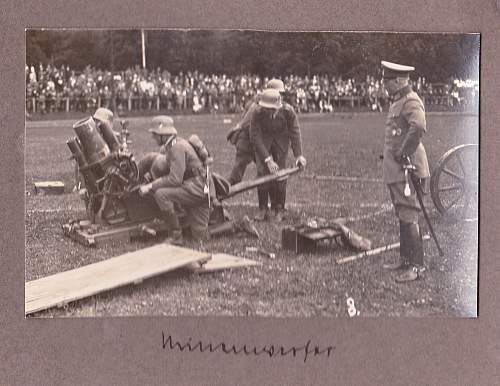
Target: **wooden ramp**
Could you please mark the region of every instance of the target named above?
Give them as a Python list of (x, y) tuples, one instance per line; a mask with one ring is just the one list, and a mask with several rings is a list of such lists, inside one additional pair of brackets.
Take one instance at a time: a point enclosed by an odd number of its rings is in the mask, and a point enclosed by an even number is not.
[(206, 261), (210, 260), (210, 254), (165, 244), (159, 244), (152, 247), (132, 252), (113, 258), (25, 283), (25, 315), (56, 306), (62, 306), (70, 302), (87, 297), (122, 286), (133, 283), (138, 284), (143, 280), (193, 263)]
[(193, 264), (188, 267), (195, 272), (200, 273), (206, 273), (218, 271), (227, 269), (247, 267), (254, 266), (258, 266), (262, 265), (261, 263), (250, 259), (242, 258), (236, 256), (221, 253), (213, 254), (211, 259), (201, 267), (197, 264)]

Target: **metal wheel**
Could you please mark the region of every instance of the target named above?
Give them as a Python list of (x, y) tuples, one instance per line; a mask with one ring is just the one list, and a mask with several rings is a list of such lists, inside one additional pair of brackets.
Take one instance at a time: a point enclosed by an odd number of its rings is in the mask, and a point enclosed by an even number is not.
[(455, 147), (446, 152), (439, 160), (431, 175), (430, 186), (431, 197), (438, 211), (442, 214), (458, 220), (475, 221), (478, 217), (478, 190), (479, 186), (478, 182), (479, 170), (478, 166), (479, 156), (479, 148), (477, 144), (464, 144)]

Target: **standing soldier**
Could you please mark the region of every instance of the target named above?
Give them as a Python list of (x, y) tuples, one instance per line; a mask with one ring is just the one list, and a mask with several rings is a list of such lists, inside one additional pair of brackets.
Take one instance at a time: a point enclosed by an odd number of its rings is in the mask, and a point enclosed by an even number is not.
[[(296, 113), (290, 105), (281, 102), (281, 96), (278, 90), (270, 88), (263, 91), (257, 108), (252, 115), (250, 127), (250, 139), (255, 151), (258, 177), (271, 173), (275, 173), (280, 169), (285, 168), (290, 144), (296, 160), (296, 165), (302, 168), (306, 166), (306, 160), (302, 154), (301, 134)], [(259, 205), (258, 220), (266, 220), (273, 215), (277, 221), (283, 220), (286, 197), (286, 180), (274, 181), (268, 184), (258, 187)], [(268, 202), (268, 196), (271, 202), (271, 213), (269, 213)]]
[(152, 192), (161, 212), (161, 217), (165, 222), (170, 234), (165, 242), (177, 245), (184, 245), (183, 235), (179, 221), (179, 215), (184, 215), (183, 228), (189, 228), (194, 239), (204, 239), (207, 235), (209, 216), (209, 193), (214, 199), (215, 193), (211, 176), (207, 175), (207, 171), (193, 146), (186, 140), (178, 136), (171, 117), (165, 116), (158, 116), (153, 119), (153, 128), (149, 129), (158, 145), (165, 148), (166, 161), (169, 166), (169, 172), (156, 178), (151, 182), (140, 186), (140, 194), (145, 195)]
[(418, 223), (420, 207), (418, 203), (414, 185), (410, 183), (410, 192), (405, 192), (405, 175), (404, 166), (410, 163), (416, 168), (413, 172), (415, 177), (414, 181), (422, 185), (425, 179), (429, 177), (429, 168), (425, 149), (420, 140), (426, 131), (426, 125), (424, 105), (418, 95), (414, 92), (409, 84), (409, 73), (415, 69), (413, 67), (382, 61), (383, 77), (384, 85), (391, 99), (391, 103), (385, 127), (385, 140), (383, 157), (383, 173), (384, 181), (388, 187), (395, 211), (400, 223), (400, 260), (390, 264), (384, 264), (383, 268), (392, 270), (399, 269), (404, 271), (396, 278), (396, 282), (404, 282), (416, 280), (419, 276), (419, 267), (423, 266), (424, 255), (422, 237)]

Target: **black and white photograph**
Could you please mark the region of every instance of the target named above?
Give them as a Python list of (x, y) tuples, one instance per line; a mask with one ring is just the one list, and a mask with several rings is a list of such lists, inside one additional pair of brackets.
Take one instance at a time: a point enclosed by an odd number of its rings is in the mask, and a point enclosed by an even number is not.
[(215, 316), (285, 318), (441, 317), (474, 318), (478, 316), (478, 277), (480, 33), (293, 31), (202, 29), (136, 29), (27, 29), (25, 76), (25, 318), (160, 316)]

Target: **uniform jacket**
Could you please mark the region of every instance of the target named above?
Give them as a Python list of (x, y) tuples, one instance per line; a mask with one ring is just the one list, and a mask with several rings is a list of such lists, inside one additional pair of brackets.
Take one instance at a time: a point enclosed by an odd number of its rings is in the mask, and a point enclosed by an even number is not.
[(384, 182), (388, 184), (405, 181), (404, 171), (401, 163), (397, 161), (395, 157), (398, 153), (409, 156), (412, 163), (416, 168), (416, 175), (420, 178), (425, 178), (429, 177), (429, 167), (426, 152), (421, 140), (422, 135), (426, 132), (426, 126), (425, 111), (423, 103), (417, 94), (408, 86), (395, 94), (393, 102), (390, 106), (385, 126), (385, 137), (383, 165), (383, 174)]
[(226, 138), (233, 144), (239, 147), (246, 149), (250, 147), (250, 140), (249, 133), (251, 118), (258, 105), (259, 98), (259, 94), (257, 94), (250, 105), (244, 113), (241, 120), (235, 127), (231, 129)]
[(292, 106), (284, 102), (282, 107), (276, 111), (258, 106), (252, 115), (250, 126), (250, 140), (256, 151), (256, 156), (263, 160), (270, 156), (270, 149), (273, 144), (277, 145), (282, 152), (286, 153), (291, 143), (292, 150), (295, 157), (302, 155), (302, 148), (301, 135), (297, 116)]
[[(177, 137), (175, 144), (168, 149), (166, 154), (167, 162), (170, 167), (169, 173), (160, 177), (155, 179), (152, 184), (153, 191), (163, 188), (172, 187), (182, 187), (187, 191), (192, 194), (199, 197), (205, 197), (204, 188), (206, 181), (206, 170), (191, 144), (183, 138)], [(213, 181), (210, 174), (209, 179), (211, 197), (215, 197), (215, 189), (213, 185)]]

